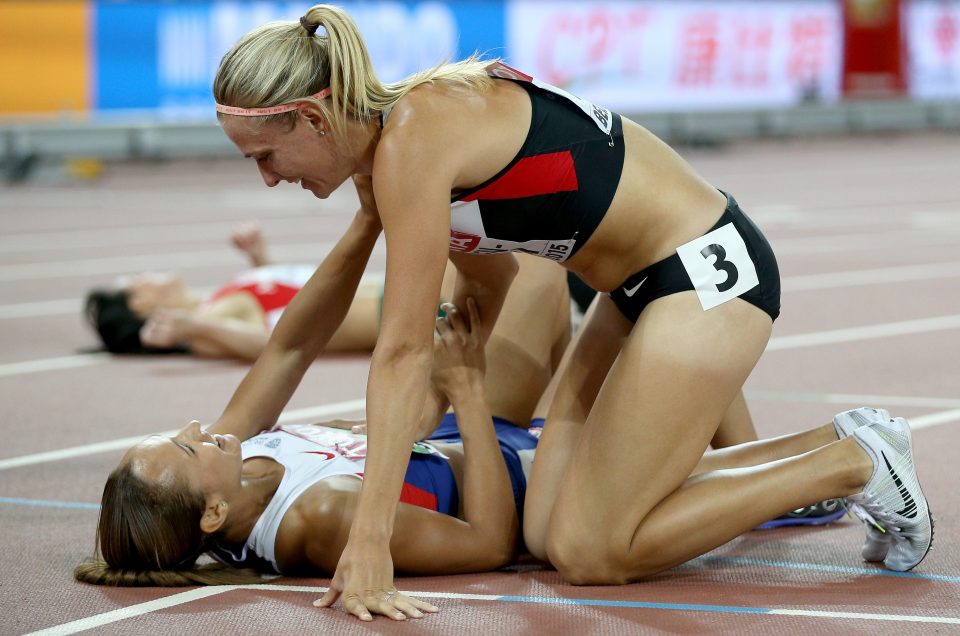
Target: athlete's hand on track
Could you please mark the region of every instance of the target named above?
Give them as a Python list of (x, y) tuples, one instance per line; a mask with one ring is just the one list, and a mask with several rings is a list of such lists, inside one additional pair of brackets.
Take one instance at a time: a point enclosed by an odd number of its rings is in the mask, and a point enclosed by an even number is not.
[(388, 545), (380, 545), (372, 541), (355, 541), (350, 538), (341, 556), (329, 589), (323, 597), (312, 604), (318, 607), (330, 607), (340, 597), (345, 611), (364, 621), (373, 621), (373, 614), (380, 614), (395, 620), (404, 620), (408, 618), (421, 618), (424, 612), (432, 613), (439, 611), (435, 606), (400, 593), (393, 584), (393, 565)]

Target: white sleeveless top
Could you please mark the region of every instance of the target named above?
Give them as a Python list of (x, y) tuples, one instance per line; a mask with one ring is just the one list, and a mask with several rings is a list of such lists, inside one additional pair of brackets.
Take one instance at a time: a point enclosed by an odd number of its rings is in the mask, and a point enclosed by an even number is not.
[(232, 566), (262, 568), (265, 564), (280, 574), (276, 559), (275, 546), (278, 530), (286, 512), (302, 493), (323, 478), (340, 475), (353, 475), (361, 479), (365, 463), (366, 439), (348, 432), (308, 425), (282, 425), (242, 442), (242, 460), (258, 457), (267, 457), (280, 463), (285, 470), (277, 491), (255, 524), (239, 555), (219, 546), (210, 553), (218, 560)]

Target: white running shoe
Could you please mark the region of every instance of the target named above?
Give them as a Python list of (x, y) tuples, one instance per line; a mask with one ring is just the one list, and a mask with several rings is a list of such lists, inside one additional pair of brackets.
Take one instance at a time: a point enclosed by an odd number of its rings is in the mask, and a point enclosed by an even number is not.
[(877, 423), (855, 429), (852, 436), (869, 455), (875, 464), (874, 473), (861, 493), (847, 498), (848, 502), (855, 505), (854, 512), (861, 519), (892, 539), (883, 563), (887, 568), (896, 571), (908, 571), (920, 563), (929, 551), (933, 540), (933, 520), (926, 500), (920, 488), (913, 462), (909, 427), (903, 418), (894, 418), (883, 424)]
[[(869, 426), (873, 424), (883, 424), (890, 421), (889, 412), (884, 409), (868, 407), (862, 407), (838, 413), (832, 420), (839, 439), (843, 439), (853, 434), (854, 430), (862, 426)], [(866, 537), (861, 552), (862, 558), (868, 562), (879, 562), (884, 560), (892, 543), (892, 536), (876, 528), (870, 523), (864, 522)], [(847, 501), (848, 510), (862, 520), (864, 517), (860, 513), (857, 505)]]
[[(869, 562), (880, 562), (884, 561), (888, 554), (893, 541), (892, 533), (881, 530), (874, 526), (871, 522), (861, 518), (863, 520), (866, 533), (866, 538), (861, 551), (861, 555), (864, 561)], [(859, 517), (858, 510), (859, 506), (852, 506), (851, 511)]]
[(856, 409), (845, 411), (838, 414), (833, 418), (833, 423), (839, 439), (843, 439), (851, 435), (855, 429), (861, 426), (868, 426), (875, 423), (885, 423), (890, 420), (890, 416), (889, 412), (883, 409), (868, 407), (861, 407)]

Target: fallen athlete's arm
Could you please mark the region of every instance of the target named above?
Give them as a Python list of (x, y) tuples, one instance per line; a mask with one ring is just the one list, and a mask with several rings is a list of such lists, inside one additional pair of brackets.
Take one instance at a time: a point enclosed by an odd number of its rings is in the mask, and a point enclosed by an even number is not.
[(147, 345), (168, 347), (183, 344), (189, 347), (191, 353), (200, 357), (211, 358), (231, 358), (251, 362), (255, 360), (264, 349), (270, 336), (262, 323), (231, 317), (219, 316), (213, 313), (196, 314), (180, 310), (171, 310), (161, 309), (152, 314), (141, 332), (141, 340)]
[(456, 306), (447, 306), (447, 317), (437, 320), (437, 337), (431, 383), (450, 400), (455, 412), (464, 447), (462, 499), (464, 521), (450, 518), (417, 525), (418, 513), (407, 511), (400, 517), (391, 546), (397, 567), (405, 571), (427, 573), (420, 564), (426, 557), (422, 548), (427, 548), (437, 563), (437, 573), (488, 570), (503, 566), (515, 556), (518, 531), (518, 520), (511, 482), (493, 425), (484, 387), (484, 331), (475, 301), (468, 297), (466, 304), (467, 316)]
[[(487, 571), (507, 565), (516, 555), (518, 522), (511, 484), (496, 435), (484, 389), (484, 358), (480, 320), (475, 302), (468, 298), (469, 325), (457, 308), (449, 307), (447, 318), (436, 320), (438, 334), (431, 377), (433, 383), (451, 402), (456, 413), (464, 446), (463, 519), (403, 503), (397, 506), (394, 529), (389, 546), (395, 569), (409, 574), (428, 575)], [(291, 568), (302, 558), (325, 573), (334, 571), (348, 538), (359, 500), (359, 483), (349, 476), (323, 480), (299, 498), (282, 523), (279, 556)]]

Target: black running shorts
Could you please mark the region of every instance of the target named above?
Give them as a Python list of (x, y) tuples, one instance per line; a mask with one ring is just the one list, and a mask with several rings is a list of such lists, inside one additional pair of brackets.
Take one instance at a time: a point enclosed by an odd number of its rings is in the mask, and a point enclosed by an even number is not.
[(725, 192), (727, 207), (716, 224), (704, 235), (679, 247), (674, 254), (632, 275), (615, 290), (608, 294), (626, 318), (635, 322), (646, 305), (658, 298), (683, 291), (696, 291), (705, 311), (735, 298), (741, 298), (763, 310), (775, 321), (780, 311), (780, 282), (778, 266), (773, 252), (763, 234), (742, 211), (733, 197)]

